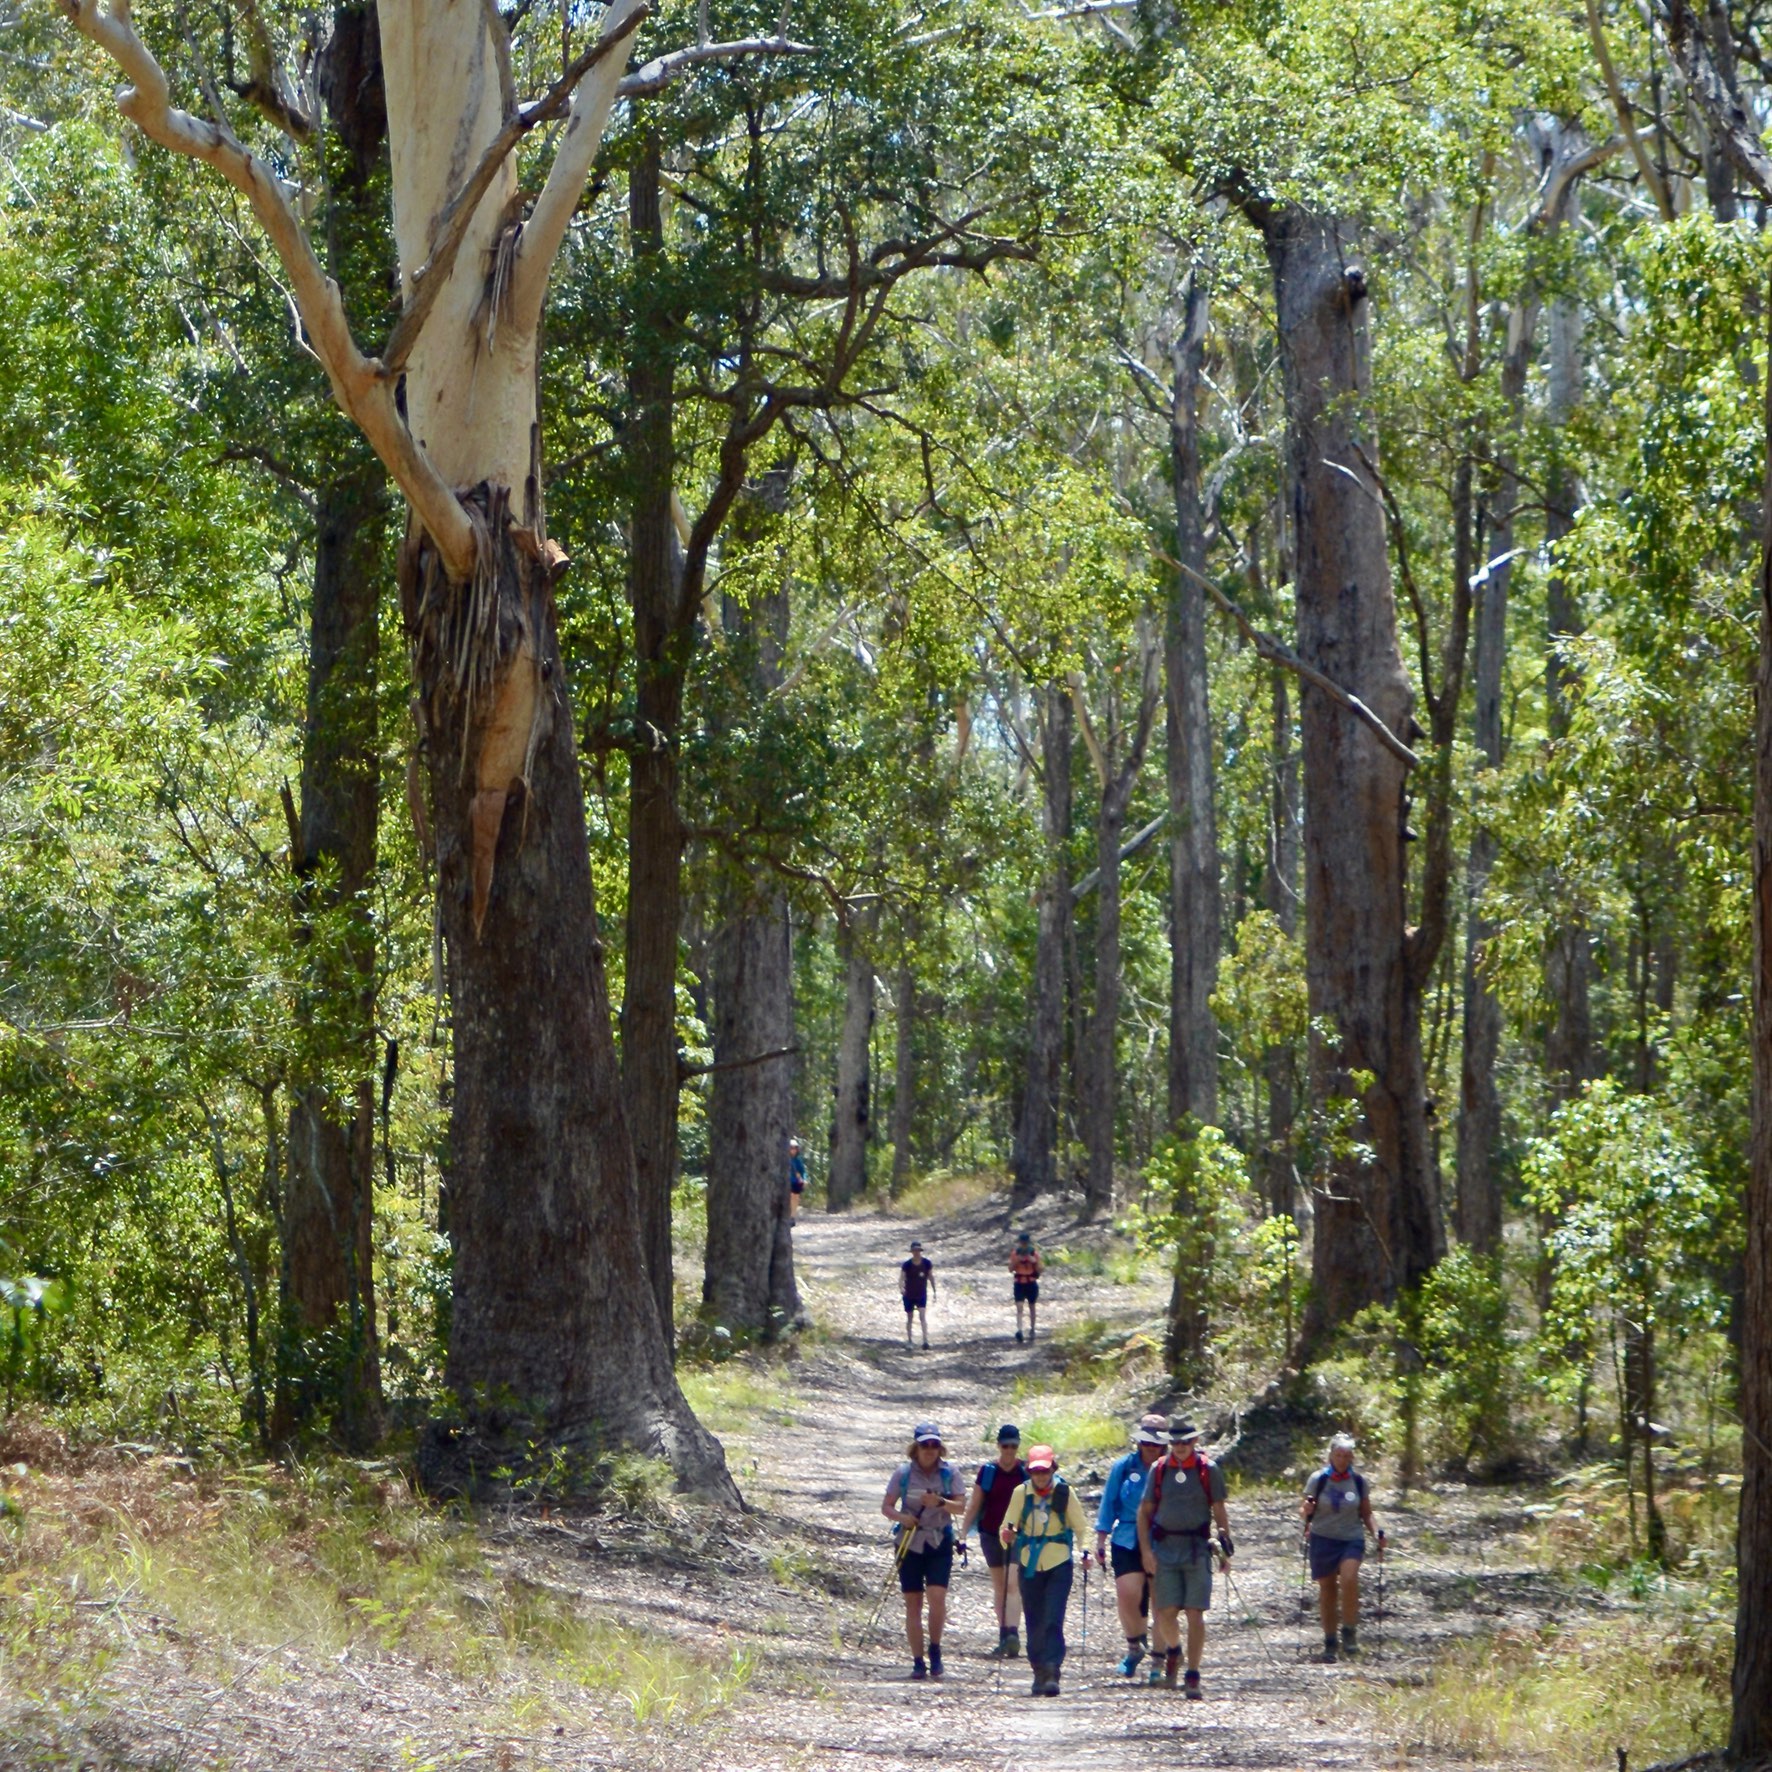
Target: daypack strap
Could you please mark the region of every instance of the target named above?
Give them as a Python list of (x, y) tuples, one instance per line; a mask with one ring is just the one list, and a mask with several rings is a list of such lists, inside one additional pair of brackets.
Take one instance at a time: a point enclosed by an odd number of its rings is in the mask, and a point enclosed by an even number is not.
[(1055, 1516), (1063, 1523), (1061, 1531), (1031, 1534), (1025, 1528), (1033, 1501), (1033, 1492), (1030, 1483), (1017, 1527), (1015, 1554), (1024, 1575), (1032, 1575), (1042, 1549), (1049, 1544), (1060, 1544), (1068, 1548), (1074, 1547), (1075, 1535), (1068, 1523), (1070, 1492), (1068, 1484), (1061, 1480), (1054, 1484), (1049, 1505), (1048, 1521)]

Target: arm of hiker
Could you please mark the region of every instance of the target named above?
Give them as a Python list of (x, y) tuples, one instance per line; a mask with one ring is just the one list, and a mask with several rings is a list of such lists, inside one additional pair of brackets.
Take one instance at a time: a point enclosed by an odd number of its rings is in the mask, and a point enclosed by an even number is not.
[(1012, 1545), (1024, 1511), (1026, 1492), (1025, 1485), (1018, 1485), (1011, 1496), (1000, 1531), (1000, 1539), (1005, 1547)]
[(1123, 1476), (1117, 1465), (1110, 1473), (1108, 1483), (1104, 1488), (1095, 1523), (1097, 1562), (1106, 1564), (1109, 1535), (1118, 1522), (1119, 1504), (1123, 1488)]
[(896, 1474), (889, 1482), (880, 1510), (884, 1517), (895, 1522), (915, 1523), (916, 1515), (901, 1505), (900, 1498), (901, 1481)]
[(1088, 1553), (1087, 1541), (1089, 1529), (1089, 1522), (1087, 1510), (1077, 1492), (1073, 1490), (1069, 1493), (1066, 1524), (1073, 1535), (1074, 1541), (1083, 1547), (1083, 1559), (1087, 1561)]
[(1215, 1464), (1212, 1468), (1210, 1490), (1212, 1515), (1217, 1529), (1218, 1545), (1227, 1566), (1234, 1554), (1234, 1544), (1231, 1534), (1225, 1497), (1226, 1489), (1222, 1472)]
[(1317, 1508), (1316, 1479), (1313, 1475), (1307, 1482), (1300, 1504), (1300, 1515), (1307, 1527), (1313, 1518)]
[(981, 1511), (985, 1493), (982, 1487), (975, 1481), (972, 1487), (957, 1534), (963, 1539), (969, 1535)]
[(1137, 1530), (1142, 1562), (1146, 1575), (1155, 1576), (1156, 1564), (1150, 1529), (1155, 1503), (1154, 1492), (1147, 1483), (1146, 1492), (1139, 1506), (1137, 1517)]

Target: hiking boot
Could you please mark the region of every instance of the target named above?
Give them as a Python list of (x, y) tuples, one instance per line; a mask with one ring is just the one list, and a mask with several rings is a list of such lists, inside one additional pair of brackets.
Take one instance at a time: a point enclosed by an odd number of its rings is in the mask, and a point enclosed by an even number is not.
[(1007, 1633), (1000, 1631), (998, 1641), (992, 1649), (986, 1652), (986, 1659), (1000, 1660), (1007, 1658), (1009, 1652), (1007, 1648), (1008, 1638)]
[(1320, 1659), (1324, 1664), (1334, 1664), (1338, 1659), (1338, 1643), (1335, 1634), (1325, 1634), (1323, 1649)]
[(1060, 1692), (1060, 1669), (1055, 1666), (1049, 1666), (1045, 1671), (1045, 1680), (1043, 1690), (1045, 1696), (1058, 1696)]
[(925, 1661), (921, 1656), (914, 1659), (910, 1678), (914, 1681), (924, 1680), (927, 1676), (927, 1669)]
[(1015, 1343), (1022, 1344), (1024, 1340), (1023, 1331), (1018, 1328), (1015, 1334)]
[(1191, 1668), (1186, 1671), (1184, 1686), (1184, 1696), (1191, 1700), (1201, 1700), (1203, 1696), (1199, 1671)]
[(930, 1677), (940, 1680), (943, 1676), (943, 1662), (941, 1644), (932, 1642), (928, 1645), (928, 1658)]
[(1357, 1627), (1345, 1624), (1340, 1631), (1340, 1651), (1343, 1658), (1353, 1658), (1358, 1656)]
[(926, 1337), (922, 1342), (922, 1349), (925, 1351), (929, 1351), (931, 1345), (928, 1339)]
[(1006, 1645), (1004, 1652), (1006, 1659), (1019, 1659), (1021, 1654), (1021, 1645), (1018, 1631), (1012, 1629), (1007, 1632), (1005, 1637)]
[(1144, 1658), (1146, 1652), (1142, 1646), (1132, 1646), (1117, 1665), (1117, 1672), (1124, 1678), (1131, 1679)]

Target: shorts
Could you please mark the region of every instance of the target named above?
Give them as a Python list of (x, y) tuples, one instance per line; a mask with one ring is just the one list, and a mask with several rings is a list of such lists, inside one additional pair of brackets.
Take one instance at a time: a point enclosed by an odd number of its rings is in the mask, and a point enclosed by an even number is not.
[(1010, 1552), (995, 1533), (981, 1531), (981, 1547), (987, 1566), (993, 1569), (1010, 1565)]
[(1335, 1576), (1343, 1563), (1350, 1559), (1359, 1562), (1363, 1559), (1365, 1548), (1364, 1538), (1357, 1540), (1340, 1540), (1312, 1533), (1308, 1540), (1311, 1578), (1319, 1581)]
[(926, 1309), (927, 1302), (926, 1298), (915, 1298), (905, 1295), (903, 1302), (905, 1310), (908, 1315), (918, 1310)]
[(805, 1187), (805, 1183), (803, 1179), (796, 1179), (790, 1181), (790, 1192), (796, 1195), (803, 1194)]
[(901, 1591), (905, 1593), (922, 1593), (926, 1587), (945, 1589), (950, 1583), (954, 1553), (954, 1543), (951, 1537), (938, 1546), (921, 1551), (908, 1552), (900, 1562), (899, 1575)]
[(1126, 1547), (1110, 1542), (1111, 1569), (1116, 1581), (1127, 1574), (1144, 1574), (1141, 1550), (1137, 1547)]
[(1037, 1302), (1039, 1294), (1039, 1282), (1016, 1280), (1014, 1284), (1014, 1301), (1033, 1303)]
[(1177, 1608), (1203, 1611), (1209, 1609), (1211, 1600), (1213, 1558), (1204, 1552), (1188, 1561), (1173, 1565), (1159, 1561), (1151, 1586), (1152, 1604), (1159, 1609)]

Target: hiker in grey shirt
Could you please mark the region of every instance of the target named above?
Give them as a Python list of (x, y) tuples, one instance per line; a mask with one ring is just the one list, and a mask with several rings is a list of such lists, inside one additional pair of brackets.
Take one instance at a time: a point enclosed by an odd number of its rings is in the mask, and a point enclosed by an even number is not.
[(1330, 1441), (1326, 1464), (1306, 1481), (1300, 1513), (1306, 1524), (1310, 1575), (1317, 1583), (1326, 1663), (1357, 1654), (1360, 1570), (1368, 1531), (1377, 1538), (1382, 1558), (1385, 1537), (1374, 1525), (1366, 1477), (1352, 1467), (1356, 1444), (1350, 1435), (1339, 1433)]

